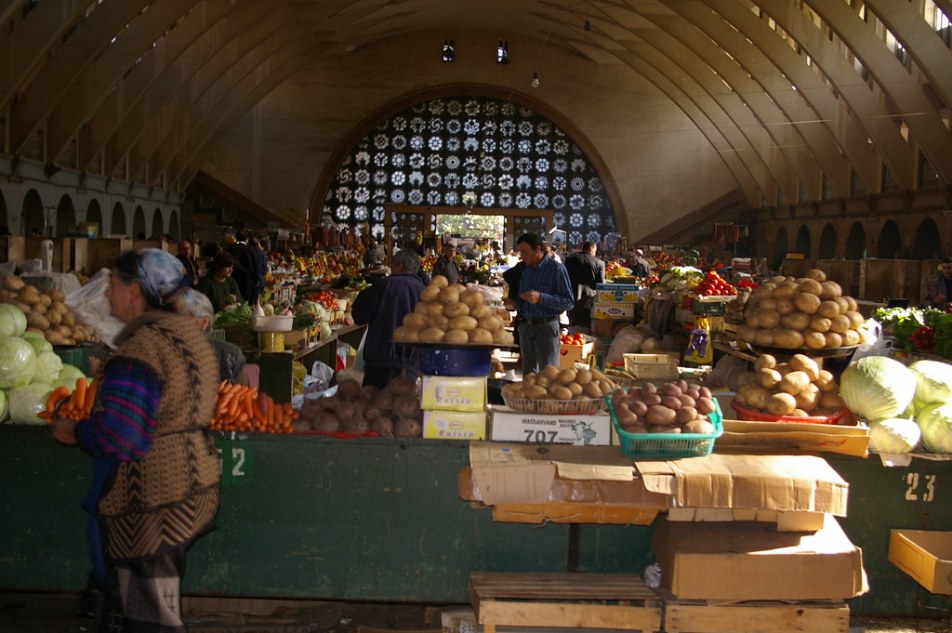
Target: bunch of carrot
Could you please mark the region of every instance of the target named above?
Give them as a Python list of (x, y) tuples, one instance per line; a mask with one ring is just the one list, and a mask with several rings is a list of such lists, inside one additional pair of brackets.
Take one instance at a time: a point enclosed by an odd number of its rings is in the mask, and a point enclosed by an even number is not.
[(298, 416), (298, 412), (288, 403), (278, 404), (268, 395), (263, 393), (259, 394), (257, 388), (244, 386), (223, 381), (219, 386), (215, 413), (210, 425), (211, 430), (272, 433), (292, 433), (292, 423)]
[(65, 386), (60, 386), (52, 390), (47, 398), (44, 410), (38, 413), (38, 417), (45, 420), (49, 425), (55, 416), (79, 421), (87, 417), (91, 411), (96, 397), (97, 384), (95, 380), (88, 383), (85, 378), (77, 378), (75, 388), (72, 392)]

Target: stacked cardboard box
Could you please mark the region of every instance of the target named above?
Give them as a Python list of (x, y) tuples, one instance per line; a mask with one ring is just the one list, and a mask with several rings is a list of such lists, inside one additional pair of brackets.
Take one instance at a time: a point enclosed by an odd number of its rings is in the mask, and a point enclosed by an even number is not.
[(592, 313), (592, 334), (599, 339), (612, 339), (621, 328), (632, 323), (636, 312), (636, 306), (639, 300), (639, 286), (635, 284), (601, 283), (596, 285), (596, 295)]
[(434, 439), (486, 439), (487, 377), (424, 376), (422, 381), (421, 408), (424, 412), (423, 437)]

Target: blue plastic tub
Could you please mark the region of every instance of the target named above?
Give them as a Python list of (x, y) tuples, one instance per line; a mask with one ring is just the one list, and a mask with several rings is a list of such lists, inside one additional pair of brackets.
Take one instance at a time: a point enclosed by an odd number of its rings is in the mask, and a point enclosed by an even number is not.
[(460, 347), (420, 347), (418, 351), (418, 357), (420, 373), (424, 375), (457, 376), (488, 376), (491, 368), (491, 349), (487, 348), (468, 349)]

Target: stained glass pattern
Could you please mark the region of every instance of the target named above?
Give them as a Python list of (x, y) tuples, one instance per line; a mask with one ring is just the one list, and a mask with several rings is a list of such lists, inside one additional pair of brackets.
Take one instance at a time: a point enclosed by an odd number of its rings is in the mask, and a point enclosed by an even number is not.
[[(374, 234), (384, 232), (385, 203), (460, 207), (466, 193), (475, 194), (476, 206), (513, 209), (554, 209), (555, 223), (568, 231), (569, 241), (596, 240), (615, 230), (613, 211), (597, 173), (580, 148), (560, 128), (531, 109), (500, 100), (476, 96), (452, 96), (420, 102), (378, 123), (372, 132), (362, 138), (340, 164), (325, 200), (321, 216), (332, 218), (335, 223), (351, 226), (368, 221)], [(524, 218), (516, 230), (535, 229), (537, 218)]]

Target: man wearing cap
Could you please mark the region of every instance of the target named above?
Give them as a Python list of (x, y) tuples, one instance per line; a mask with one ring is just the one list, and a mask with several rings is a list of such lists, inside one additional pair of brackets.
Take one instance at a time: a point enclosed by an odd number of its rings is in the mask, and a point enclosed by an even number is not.
[(517, 246), (521, 259), (526, 265), (519, 280), (518, 311), (519, 316), (520, 349), (523, 373), (539, 372), (547, 365), (559, 366), (559, 318), (561, 313), (572, 308), (575, 302), (568, 275), (565, 266), (546, 255), (544, 242), (539, 235), (527, 233), (517, 238)]
[(632, 274), (636, 277), (643, 278), (647, 276), (649, 272), (649, 268), (647, 260), (644, 257), (644, 251), (641, 249), (635, 249), (636, 261)]

